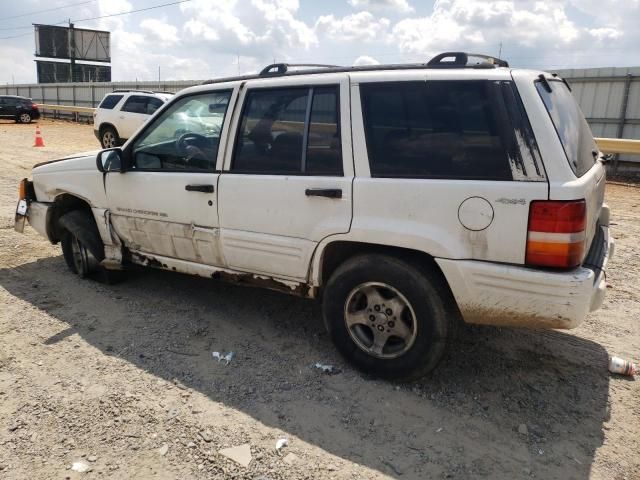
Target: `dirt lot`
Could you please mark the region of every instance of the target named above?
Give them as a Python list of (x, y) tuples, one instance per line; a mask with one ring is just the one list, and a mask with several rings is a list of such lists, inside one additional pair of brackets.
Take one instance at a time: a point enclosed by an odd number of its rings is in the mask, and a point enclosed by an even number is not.
[[(99, 147), (90, 126), (42, 121), (45, 149), (31, 148), (35, 127), (0, 121), (0, 478), (207, 478), (278, 479), (446, 478), (639, 479), (640, 471), (640, 382), (609, 376), (605, 367), (608, 352), (640, 362), (640, 256), (640, 188), (608, 184), (607, 198), (613, 209), (616, 256), (608, 271), (611, 285), (604, 307), (573, 332), (470, 327), (433, 374), (414, 384), (394, 384), (363, 377), (340, 359), (324, 333), (318, 305), (295, 297), (153, 270), (133, 272), (124, 284), (107, 286), (79, 279), (68, 273), (57, 246), (51, 246), (28, 227), (24, 236), (12, 231), (18, 181), (39, 161)], [(249, 443), (253, 461), (246, 469), (218, 454), (219, 449)], [(316, 362), (331, 363), (342, 371), (329, 376), (311, 367)], [(236, 352), (229, 366), (212, 359), (212, 351)], [(82, 474), (69, 469), (76, 461), (84, 461), (92, 470)], [(273, 449), (278, 438), (288, 438), (289, 444), (280, 455)]]

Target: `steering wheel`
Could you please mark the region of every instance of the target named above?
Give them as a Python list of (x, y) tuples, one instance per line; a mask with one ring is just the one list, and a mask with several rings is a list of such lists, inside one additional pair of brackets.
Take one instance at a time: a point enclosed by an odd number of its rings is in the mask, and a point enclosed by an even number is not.
[(201, 151), (209, 143), (209, 139), (204, 135), (192, 132), (188, 132), (180, 135), (176, 142), (176, 149), (178, 154), (189, 158), (194, 157), (197, 152), (194, 152), (194, 150), (200, 151), (204, 157), (204, 152)]

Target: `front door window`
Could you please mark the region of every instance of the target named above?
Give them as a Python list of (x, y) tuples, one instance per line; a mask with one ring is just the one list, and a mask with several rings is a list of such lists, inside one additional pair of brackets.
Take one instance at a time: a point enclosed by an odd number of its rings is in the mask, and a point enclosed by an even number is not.
[(178, 100), (163, 112), (153, 123), (135, 142), (132, 149), (133, 159), (133, 170), (176, 171), (214, 171), (222, 127), (232, 92), (228, 90), (187, 96)]

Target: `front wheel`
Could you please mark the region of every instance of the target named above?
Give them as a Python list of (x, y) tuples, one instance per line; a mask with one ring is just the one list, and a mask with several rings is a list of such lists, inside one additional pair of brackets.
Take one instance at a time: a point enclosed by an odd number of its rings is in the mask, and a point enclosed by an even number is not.
[(103, 148), (114, 148), (120, 145), (120, 140), (119, 136), (117, 132), (114, 128), (106, 126), (102, 128), (101, 132), (100, 137), (101, 144)]
[(434, 368), (444, 353), (447, 336), (455, 319), (455, 310), (450, 294), (437, 274), (426, 268), (420, 269), (405, 261), (391, 256), (372, 254), (352, 258), (339, 267), (330, 278), (323, 294), (323, 314), (328, 331), (338, 350), (357, 367), (367, 373), (393, 380), (411, 380), (422, 376)]
[(78, 238), (78, 237), (69, 231), (65, 231), (61, 241), (63, 255), (69, 269), (74, 273), (83, 278), (87, 277), (99, 270), (100, 266), (99, 262), (87, 248)]
[(61, 239), (61, 245), (64, 259), (70, 271), (82, 278), (91, 278), (103, 283), (110, 284), (119, 283), (125, 279), (125, 272), (120, 270), (108, 270), (104, 268), (87, 247), (77, 236), (68, 230), (64, 230)]

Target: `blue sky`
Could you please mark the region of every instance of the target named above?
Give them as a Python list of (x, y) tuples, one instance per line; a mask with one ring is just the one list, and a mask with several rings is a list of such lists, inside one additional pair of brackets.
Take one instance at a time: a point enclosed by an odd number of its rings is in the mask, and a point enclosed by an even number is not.
[[(112, 32), (112, 75), (114, 80), (157, 80), (159, 65), (163, 79), (202, 79), (232, 74), (252, 72), (273, 61), (328, 63), (342, 65), (425, 61), (438, 52), (460, 50), (497, 55), (502, 48), (502, 56), (515, 66), (552, 70), (571, 67), (640, 66), (640, 0), (339, 0), (192, 0), (181, 4), (130, 14), (77, 23), (78, 27), (105, 29)], [(34, 41), (31, 23), (54, 23), (125, 12), (167, 3), (172, 0), (23, 0), (19, 2), (0, 0), (0, 83), (35, 82)]]

